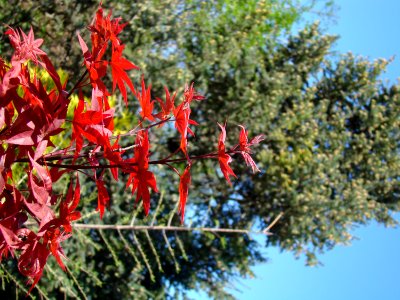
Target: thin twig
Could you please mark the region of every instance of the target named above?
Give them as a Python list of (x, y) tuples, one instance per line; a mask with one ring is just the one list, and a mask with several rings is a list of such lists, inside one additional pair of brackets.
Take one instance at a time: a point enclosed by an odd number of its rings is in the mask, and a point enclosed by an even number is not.
[(178, 200), (177, 202), (176, 200), (176, 204), (174, 208), (171, 212), (168, 219), (167, 227), (171, 227), (171, 223), (174, 216), (178, 208), (179, 204)]
[(160, 199), (159, 197), (158, 203), (151, 222), (151, 226), (153, 226), (156, 220), (156, 217), (160, 208), (161, 204), (163, 200), (164, 191), (162, 190), (160, 194)]
[(83, 289), (79, 283), (77, 279), (74, 275), (67, 266), (65, 269), (67, 273), (72, 279), (81, 295), (84, 300), (87, 300), (87, 297)]
[[(48, 167), (52, 167), (59, 168), (75, 170), (92, 169), (103, 169), (116, 168), (127, 169), (130, 167), (137, 166), (138, 163), (134, 162), (130, 162), (119, 164), (110, 164), (88, 165), (72, 165), (68, 164), (48, 163), (43, 162), (39, 158), (38, 162), (39, 164), (44, 165), (44, 164)], [(206, 154), (176, 159), (165, 159), (149, 161), (148, 164), (151, 165), (164, 164), (184, 162), (188, 160), (213, 159), (218, 158), (218, 154), (214, 153), (210, 153)], [(225, 152), (231, 154), (238, 153), (241, 151), (237, 151), (233, 152)], [(20, 163), (23, 160), (19, 160)]]
[(277, 217), (268, 225), (269, 226), (262, 231), (266, 233), (269, 232), (272, 227), (276, 224), (283, 215), (282, 211), (281, 213), (279, 213)]
[(102, 224), (88, 224), (76, 223), (72, 226), (77, 229), (84, 229), (107, 230), (120, 230), (141, 231), (145, 230), (160, 231), (166, 230), (167, 231), (176, 231), (187, 232), (196, 231), (218, 233), (229, 233), (256, 234), (271, 235), (271, 233), (264, 230), (262, 231), (255, 231), (243, 229), (225, 228), (219, 228), (197, 227), (191, 227), (169, 226), (165, 226), (157, 225), (159, 226), (137, 225), (124, 225)]
[(79, 88), (79, 85), (83, 82), (85, 78), (88, 73), (88, 72), (87, 68), (85, 71), (78, 80), (73, 87), (68, 93), (66, 98), (68, 99), (77, 88)]

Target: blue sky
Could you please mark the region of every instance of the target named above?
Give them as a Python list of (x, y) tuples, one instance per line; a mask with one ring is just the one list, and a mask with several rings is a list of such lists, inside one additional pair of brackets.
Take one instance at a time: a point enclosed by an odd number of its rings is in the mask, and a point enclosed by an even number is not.
[[(303, 299), (312, 300), (352, 300), (357, 299), (370, 300), (374, 299), (396, 300), (400, 299), (400, 229), (387, 228), (374, 223), (368, 226), (355, 228), (352, 233), (360, 239), (353, 241), (352, 246), (339, 246), (319, 257), (324, 265), (312, 268), (304, 266), (304, 259), (296, 260), (292, 253), (281, 253), (275, 248), (265, 249), (270, 261), (254, 268), (257, 279), (241, 280), (236, 285), (242, 292), (233, 293), (240, 299), (299, 300)], [(350, 51), (357, 55), (361, 55), (367, 57), (371, 60), (382, 57), (387, 58), (395, 56), (395, 59), (382, 77), (383, 80), (387, 79), (394, 83), (400, 75), (400, 0), (335, 0), (340, 9), (337, 13), (337, 23), (328, 25), (328, 33), (341, 35), (334, 49), (341, 53)]]

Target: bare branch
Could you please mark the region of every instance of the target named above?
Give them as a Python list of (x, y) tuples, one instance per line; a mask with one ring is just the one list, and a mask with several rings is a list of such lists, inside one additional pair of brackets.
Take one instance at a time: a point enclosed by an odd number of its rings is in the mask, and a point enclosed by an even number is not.
[(197, 227), (191, 227), (169, 226), (164, 226), (160, 225), (156, 226), (146, 225), (124, 225), (102, 224), (88, 224), (76, 223), (72, 226), (77, 229), (84, 229), (91, 230), (89, 229), (102, 230), (118, 230), (143, 231), (147, 230), (156, 231), (176, 231), (187, 232), (196, 231), (216, 233), (226, 233), (249, 234), (257, 234), (270, 235), (273, 234), (265, 230), (261, 231), (255, 231), (243, 229), (227, 228), (219, 228)]
[(276, 224), (283, 215), (282, 211), (268, 226), (268, 227), (263, 230), (263, 232), (267, 233), (268, 232), (269, 232), (272, 227)]

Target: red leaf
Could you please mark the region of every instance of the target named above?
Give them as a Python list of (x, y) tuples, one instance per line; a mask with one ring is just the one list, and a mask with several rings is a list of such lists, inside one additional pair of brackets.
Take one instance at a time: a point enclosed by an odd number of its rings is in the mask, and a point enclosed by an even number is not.
[(75, 156), (79, 154), (82, 148), (83, 144), (83, 137), (87, 138), (91, 142), (102, 146), (106, 149), (110, 148), (109, 136), (111, 136), (111, 131), (107, 127), (110, 123), (110, 121), (113, 117), (114, 110), (110, 109), (104, 112), (100, 111), (90, 110), (83, 112), (84, 108), (84, 101), (82, 95), (77, 106), (74, 112), (74, 118), (72, 122), (73, 125), (71, 142), (74, 141), (76, 142)]
[(144, 80), (144, 78), (142, 78), (141, 87), (141, 93), (137, 92), (135, 94), (139, 101), (142, 110), (141, 110), (140, 114), (145, 121), (146, 117), (149, 121), (153, 121), (155, 120), (152, 114), (154, 106), (154, 101), (151, 101), (151, 85), (150, 85), (146, 88)]
[(240, 125), (239, 126), (241, 127), (241, 131), (239, 137), (239, 145), (238, 145), (242, 155), (247, 165), (252, 167), (253, 173), (258, 172), (260, 171), (257, 166), (256, 164), (250, 155), (252, 153), (251, 150), (251, 146), (252, 146), (259, 143), (263, 140), (264, 140), (264, 135), (259, 135), (255, 137), (249, 142), (248, 141), (248, 135), (247, 131), (244, 126)]
[(181, 135), (181, 138), (180, 147), (183, 152), (186, 156), (188, 156), (187, 151), (187, 137), (189, 121), (190, 112), (190, 108), (185, 103), (181, 103), (174, 111), (175, 121), (175, 126), (178, 131)]
[(74, 190), (71, 182), (65, 200), (61, 202), (60, 207), (60, 221), (64, 226), (67, 232), (71, 232), (72, 230), (70, 223), (70, 221), (74, 221), (80, 218), (80, 212), (74, 211), (78, 205), (80, 201), (80, 187), (79, 178), (80, 177), (76, 176), (76, 184)]
[[(119, 136), (111, 148), (109, 148), (105, 149), (104, 158), (105, 158), (109, 160), (111, 165), (117, 164), (117, 165), (122, 163), (122, 159), (121, 155), (124, 153), (120, 149), (119, 140)], [(118, 168), (116, 167), (114, 168), (110, 168), (110, 170), (115, 180), (118, 181)]]
[(62, 92), (62, 87), (61, 83), (60, 78), (55, 68), (47, 56), (48, 55), (42, 55), (41, 58), (42, 62), (40, 63), (43, 68), (45, 68), (48, 73), (53, 80), (59, 92)]
[[(105, 87), (100, 79), (105, 76), (108, 63), (107, 61), (100, 60), (100, 59), (99, 55), (95, 54), (92, 56), (86, 44), (82, 38), (79, 33), (77, 33), (79, 42), (84, 56), (84, 63), (86, 67), (89, 72), (90, 79), (92, 84), (104, 87), (105, 90)], [(105, 42), (104, 46), (106, 47), (107, 45)]]
[[(57, 168), (53, 168), (49, 171), (51, 178), (51, 180), (54, 182), (58, 181), (61, 177), (64, 174), (68, 172), (68, 170), (61, 170)], [(57, 162), (60, 163), (61, 163), (61, 161)]]
[(183, 174), (180, 177), (179, 192), (180, 198), (179, 207), (179, 211), (181, 215), (181, 222), (183, 225), (184, 220), (185, 208), (187, 200), (189, 188), (189, 186), (191, 183), (191, 177), (190, 170), (191, 166), (189, 164), (185, 169)]
[(108, 206), (110, 198), (106, 188), (105, 188), (103, 180), (96, 180), (96, 183), (98, 191), (98, 207), (97, 209), (100, 213), (100, 218), (102, 219), (104, 212), (105, 207)]
[(1, 222), (0, 223), (0, 262), (1, 260), (3, 255), (7, 255), (5, 254), (12, 249), (18, 244), (19, 240), (15, 233), (10, 229), (9, 230), (8, 226), (3, 226)]
[(121, 44), (118, 35), (123, 29), (127, 24), (119, 24), (121, 18), (117, 18), (111, 19), (111, 11), (106, 18), (103, 15), (103, 11), (101, 5), (100, 6), (96, 13), (95, 19), (92, 24), (89, 28), (92, 33), (91, 36), (93, 47), (93, 55), (101, 57), (104, 54), (105, 48), (104, 46), (107, 46), (107, 42), (110, 40), (114, 49)]
[(180, 147), (183, 152), (189, 160), (187, 150), (187, 142), (188, 134), (195, 135), (189, 127), (189, 124), (194, 125), (198, 125), (198, 123), (190, 119), (191, 110), (190, 108), (190, 104), (192, 100), (202, 100), (205, 98), (194, 91), (193, 84), (189, 87), (186, 86), (184, 94), (185, 99), (179, 106), (174, 109), (173, 113), (175, 117), (176, 123), (175, 121), (175, 126), (180, 134), (181, 134), (181, 138)]
[(230, 180), (229, 175), (236, 177), (235, 173), (233, 171), (230, 167), (229, 165), (232, 161), (232, 159), (230, 155), (226, 153), (225, 148), (226, 131), (225, 129), (226, 125), (223, 126), (218, 123), (219, 127), (220, 127), (221, 131), (219, 138), (218, 149), (218, 158), (221, 170), (224, 176), (230, 185), (231, 185), (231, 181)]
[(126, 89), (124, 85), (124, 81), (126, 83), (133, 93), (135, 93), (134, 87), (129, 77), (125, 71), (133, 69), (139, 69), (138, 67), (128, 60), (122, 57), (122, 52), (125, 46), (121, 45), (113, 49), (111, 62), (110, 65), (112, 70), (113, 86), (113, 93), (117, 85), (123, 96), (126, 105), (128, 105), (127, 98), (127, 94)]
[(24, 63), (28, 60), (33, 60), (37, 65), (38, 63), (37, 55), (46, 55), (46, 53), (39, 49), (39, 48), (43, 42), (43, 39), (37, 39), (35, 40), (33, 31), (32, 26), (27, 36), (21, 29), (17, 30), (11, 28), (5, 32), (9, 35), (11, 43), (15, 50), (12, 60), (16, 62)]
[(49, 191), (43, 186), (37, 183), (37, 179), (36, 178), (32, 173), (32, 171), (30, 171), (28, 175), (29, 179), (29, 187), (36, 202), (40, 204), (41, 205), (46, 205), (49, 199)]
[(2, 194), (5, 186), (5, 181), (2, 170), (0, 170), (0, 194)]
[(85, 60), (89, 60), (91, 57), (89, 50), (85, 42), (80, 35), (79, 31), (78, 33), (77, 31), (78, 40), (84, 56)]
[(156, 184), (156, 179), (153, 173), (148, 170), (148, 165), (149, 145), (148, 134), (147, 130), (142, 130), (137, 133), (136, 141), (135, 154), (133, 161), (137, 165), (134, 165), (127, 183), (127, 187), (132, 184), (132, 194), (137, 190), (136, 202), (142, 199), (144, 208), (145, 214), (148, 215), (150, 207), (150, 195), (149, 188), (158, 193), (158, 190)]
[(184, 92), (185, 102), (191, 103), (190, 102), (193, 100), (200, 101), (205, 99), (205, 97), (197, 93), (194, 88), (194, 83), (192, 83), (189, 88), (186, 84)]
[(28, 212), (33, 216), (39, 220), (45, 220), (54, 218), (54, 214), (50, 207), (46, 205), (44, 205), (40, 203), (31, 203), (27, 201), (24, 202), (26, 203), (24, 203), (26, 207)]
[(34, 141), (32, 137), (34, 131), (26, 125), (24, 126), (20, 126), (17, 130), (15, 127), (14, 131), (18, 131), (17, 132), (7, 139), (5, 142), (10, 144), (23, 145), (34, 145)]
[(74, 211), (78, 205), (80, 200), (80, 187), (79, 178), (80, 177), (76, 176), (76, 180), (77, 180), (75, 188), (74, 195), (72, 202), (69, 205), (69, 207), (68, 212), (70, 213)]
[(64, 254), (64, 252), (60, 245), (61, 242), (71, 236), (69, 235), (71, 234), (66, 234), (63, 232), (61, 232), (58, 228), (54, 230), (49, 230), (45, 233), (47, 234), (46, 239), (50, 245), (50, 247), (49, 248), (52, 254), (55, 258), (60, 267), (65, 271), (65, 266), (61, 258), (61, 257), (66, 258)]
[(160, 98), (156, 98), (157, 101), (160, 105), (162, 110), (161, 112), (157, 114), (157, 118), (161, 119), (161, 120), (165, 119), (170, 115), (168, 114), (172, 113), (175, 107), (174, 102), (175, 102), (176, 92), (174, 93), (172, 97), (171, 96), (169, 90), (166, 88), (168, 87), (164, 87), (166, 96), (166, 99), (164, 103)]
[(32, 166), (37, 172), (45, 187), (47, 191), (51, 191), (52, 187), (52, 182), (50, 174), (48, 170), (44, 167), (35, 161), (38, 159), (42, 156), (47, 146), (47, 142), (46, 140), (42, 140), (38, 145), (35, 152), (34, 158), (34, 160), (28, 152), (28, 156)]
[(29, 234), (26, 234), (26, 240), (24, 244), (23, 250), (18, 260), (18, 268), (21, 273), (26, 276), (34, 280), (28, 292), (28, 295), (41, 278), (43, 270), (46, 264), (48, 256), (50, 255), (50, 252), (46, 245), (43, 244), (38, 241), (39, 238), (31, 231), (29, 231)]
[(1, 148), (0, 150), (0, 195), (2, 194), (5, 187), (5, 186), (7, 179), (7, 173), (5, 170), (5, 163), (6, 157), (3, 152)]

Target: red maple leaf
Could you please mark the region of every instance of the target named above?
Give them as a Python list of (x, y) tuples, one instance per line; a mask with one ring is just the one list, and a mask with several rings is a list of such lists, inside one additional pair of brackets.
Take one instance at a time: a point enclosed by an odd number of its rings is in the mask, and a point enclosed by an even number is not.
[(190, 86), (190, 88), (187, 84), (185, 87), (184, 94), (185, 102), (191, 103), (190, 102), (193, 100), (200, 101), (205, 99), (205, 97), (197, 93), (195, 89), (194, 88), (194, 84), (193, 82)]
[(51, 191), (52, 187), (52, 180), (49, 172), (47, 168), (43, 167), (42, 165), (37, 162), (37, 160), (41, 158), (46, 149), (48, 144), (48, 140), (43, 140), (38, 143), (33, 159), (29, 153), (28, 154), (29, 159), (32, 166), (37, 172), (46, 189), (46, 190)]
[(219, 127), (220, 127), (221, 131), (219, 138), (218, 147), (218, 158), (221, 170), (224, 176), (230, 185), (231, 185), (231, 183), (229, 175), (231, 175), (235, 177), (236, 178), (237, 177), (229, 165), (232, 161), (232, 159), (230, 155), (226, 153), (225, 147), (226, 131), (225, 126), (226, 128), (226, 123), (223, 127), (222, 125), (218, 123)]
[(113, 48), (118, 47), (121, 43), (118, 37), (119, 34), (128, 23), (120, 24), (121, 18), (117, 18), (111, 19), (111, 10), (105, 18), (102, 10), (101, 3), (98, 9), (94, 20), (91, 26), (88, 27), (91, 32), (91, 37), (93, 48), (93, 53), (101, 56), (103, 55), (107, 45), (107, 41), (111, 41)]
[(239, 137), (239, 143), (238, 145), (242, 155), (247, 165), (252, 167), (253, 173), (258, 172), (260, 171), (257, 166), (256, 164), (250, 155), (252, 153), (251, 150), (251, 146), (252, 146), (261, 142), (266, 137), (263, 135), (258, 135), (249, 141), (248, 140), (248, 135), (247, 131), (244, 126), (240, 125), (239, 126), (241, 127), (241, 131)]
[(98, 179), (97, 181), (96, 179), (96, 184), (98, 191), (98, 205), (97, 209), (100, 213), (100, 218), (102, 219), (104, 213), (105, 207), (107, 207), (109, 204), (110, 197), (106, 188), (103, 180)]
[(24, 205), (23, 202), (25, 200), (22, 194), (14, 187), (6, 183), (4, 189), (1, 194), (1, 195), (5, 201), (1, 201), (0, 206), (0, 263), (3, 257), (7, 257), (9, 252), (14, 258), (14, 250), (20, 248), (20, 239), (18, 238), (17, 231), (23, 223), (27, 220), (27, 216), (22, 210)]
[(162, 111), (155, 116), (161, 120), (162, 120), (166, 119), (173, 111), (175, 107), (174, 102), (175, 102), (176, 92), (171, 96), (169, 91), (166, 86), (165, 88), (164, 86), (166, 97), (165, 103), (162, 99), (158, 98), (156, 98), (157, 102), (160, 104)]
[(154, 107), (154, 101), (151, 100), (151, 85), (150, 85), (146, 88), (143, 76), (142, 78), (141, 87), (141, 93), (137, 92), (135, 92), (135, 94), (140, 104), (142, 110), (141, 110), (140, 114), (145, 121), (146, 117), (149, 121), (153, 121), (155, 120), (153, 115), (152, 114)]
[(126, 161), (134, 164), (130, 169), (132, 170), (129, 171), (130, 175), (126, 186), (132, 185), (132, 193), (137, 192), (136, 198), (136, 202), (142, 199), (143, 203), (144, 209), (146, 216), (148, 215), (150, 207), (150, 194), (149, 189), (151, 188), (153, 191), (158, 192), (156, 184), (156, 179), (154, 175), (151, 171), (148, 171), (149, 159), (148, 160), (149, 152), (149, 145), (148, 134), (147, 130), (140, 130), (137, 134), (135, 142), (136, 146), (134, 152), (134, 158)]
[[(125, 151), (120, 150), (119, 140), (119, 136), (116, 141), (114, 143), (110, 148), (106, 148), (104, 154), (104, 158), (108, 159), (111, 165), (116, 165), (123, 164), (123, 161), (121, 156), (124, 152)], [(110, 168), (110, 170), (115, 180), (118, 181), (118, 167), (114, 167), (116, 168)]]
[(189, 124), (194, 125), (198, 125), (198, 123), (190, 119), (191, 110), (190, 108), (190, 104), (192, 100), (202, 100), (205, 98), (200, 95), (195, 91), (192, 83), (190, 87), (186, 86), (184, 93), (184, 101), (177, 107), (173, 111), (175, 119), (175, 126), (180, 134), (181, 134), (181, 138), (180, 147), (183, 152), (188, 159), (187, 147), (187, 143), (188, 133), (194, 136), (194, 134), (190, 128), (189, 129)]
[(175, 126), (178, 131), (181, 135), (181, 138), (180, 147), (184, 154), (188, 157), (187, 148), (187, 143), (188, 133), (192, 135), (194, 135), (193, 131), (188, 127), (190, 123), (191, 124), (194, 125), (198, 125), (198, 123), (192, 120), (190, 120), (190, 115), (191, 111), (190, 109), (189, 102), (182, 102), (179, 106), (175, 108), (173, 112), (175, 117)]
[(112, 72), (113, 84), (113, 93), (117, 85), (123, 96), (126, 105), (128, 105), (127, 98), (127, 92), (125, 87), (124, 82), (126, 83), (133, 93), (135, 93), (135, 89), (129, 77), (125, 71), (133, 69), (140, 69), (127, 59), (122, 57), (122, 53), (125, 45), (120, 45), (113, 50), (110, 64)]
[(60, 206), (60, 210), (59, 221), (61, 225), (63, 225), (65, 231), (69, 233), (72, 232), (72, 228), (70, 222), (80, 219), (80, 212), (75, 210), (79, 204), (80, 198), (80, 187), (79, 178), (80, 177), (76, 176), (76, 184), (74, 189), (72, 183), (70, 185), (68, 189), (67, 194), (64, 201), (61, 202)]
[(37, 55), (46, 55), (46, 53), (39, 48), (43, 44), (43, 39), (35, 39), (32, 26), (27, 36), (21, 29), (18, 30), (11, 28), (4, 33), (8, 34), (12, 45), (15, 50), (13, 58), (13, 62), (17, 62), (22, 63), (26, 62), (27, 60), (31, 60), (37, 64), (38, 64), (38, 60)]
[(49, 255), (50, 255), (50, 251), (47, 247), (47, 244), (41, 243), (40, 241), (42, 237), (37, 235), (32, 231), (26, 228), (22, 228), (17, 231), (17, 235), (21, 238), (21, 243), (20, 247), (22, 250), (21, 254), (18, 260), (18, 269), (23, 275), (28, 277), (32, 279), (32, 283), (28, 293), (28, 295), (38, 282), (41, 277)]
[(180, 198), (179, 207), (179, 211), (181, 215), (181, 223), (183, 223), (184, 219), (185, 210), (189, 189), (189, 187), (191, 183), (191, 176), (190, 171), (191, 165), (188, 165), (185, 169), (183, 173), (180, 177), (179, 192)]
[(51, 253), (55, 258), (60, 267), (65, 271), (65, 266), (61, 258), (66, 258), (64, 252), (64, 251), (61, 246), (60, 243), (69, 238), (71, 235), (70, 233), (66, 233), (66, 231), (61, 230), (58, 228), (54, 228), (54, 229), (46, 231), (46, 233), (44, 237), (44, 241), (49, 245), (49, 248)]
[(110, 148), (109, 137), (111, 135), (111, 131), (107, 128), (113, 116), (113, 110), (111, 109), (104, 112), (96, 110), (86, 110), (84, 113), (84, 106), (85, 108), (83, 97), (81, 94), (78, 105), (74, 112), (74, 117), (72, 123), (72, 131), (71, 144), (74, 140), (76, 143), (76, 147), (75, 152), (76, 156), (81, 150), (83, 145), (83, 137), (84, 137), (94, 144), (100, 145), (106, 148)]
[(106, 74), (108, 62), (104, 60), (100, 60), (99, 56), (95, 54), (93, 55), (89, 50), (86, 44), (82, 38), (79, 33), (77, 33), (79, 42), (84, 56), (84, 63), (86, 67), (89, 72), (90, 82), (94, 85), (102, 87), (102, 90), (106, 91), (105, 85), (101, 80)]
[(18, 245), (19, 240), (16, 234), (9, 228), (9, 224), (3, 220), (4, 221), (0, 221), (0, 261), (1, 261), (3, 257), (7, 257), (9, 252), (10, 252), (13, 257), (14, 255), (13, 249), (18, 247), (15, 246)]

